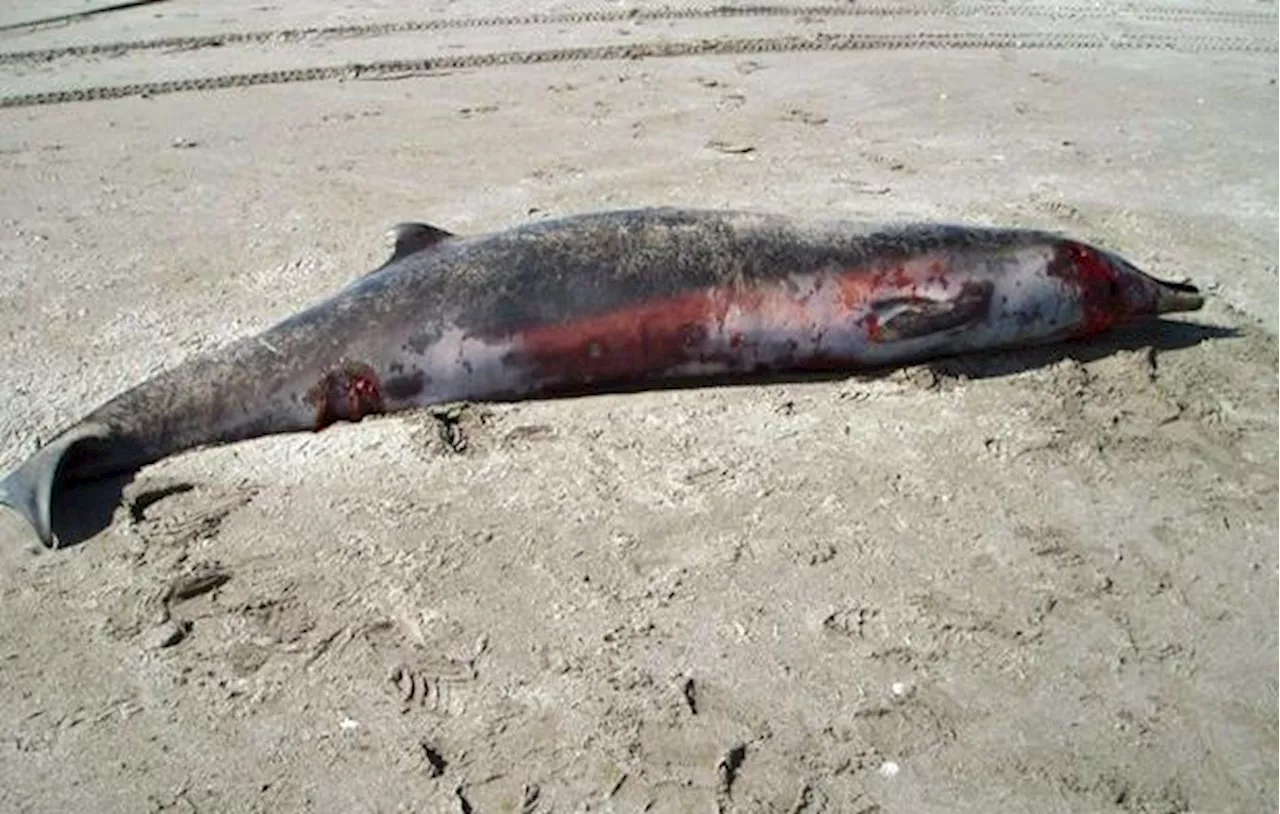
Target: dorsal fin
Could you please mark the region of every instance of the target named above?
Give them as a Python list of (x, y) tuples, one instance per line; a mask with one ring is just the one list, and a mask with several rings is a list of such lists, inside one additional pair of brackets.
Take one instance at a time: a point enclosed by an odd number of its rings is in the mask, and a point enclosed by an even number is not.
[(384, 265), (395, 262), (409, 255), (429, 248), (445, 240), (455, 237), (453, 233), (428, 224), (416, 222), (405, 222), (394, 225), (387, 233), (394, 243), (392, 255)]
[(358, 278), (353, 285), (377, 274), (396, 262), (408, 256), (431, 248), (449, 239), (457, 237), (454, 233), (425, 223), (415, 222), (403, 222), (391, 227), (384, 235), (394, 243), (391, 254), (384, 263)]

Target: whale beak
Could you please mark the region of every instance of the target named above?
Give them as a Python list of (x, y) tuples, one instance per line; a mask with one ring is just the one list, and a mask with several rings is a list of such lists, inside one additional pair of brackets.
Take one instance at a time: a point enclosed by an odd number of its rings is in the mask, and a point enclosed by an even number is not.
[(1200, 310), (1204, 303), (1204, 298), (1198, 288), (1191, 284), (1157, 281), (1157, 289), (1156, 311), (1159, 314)]

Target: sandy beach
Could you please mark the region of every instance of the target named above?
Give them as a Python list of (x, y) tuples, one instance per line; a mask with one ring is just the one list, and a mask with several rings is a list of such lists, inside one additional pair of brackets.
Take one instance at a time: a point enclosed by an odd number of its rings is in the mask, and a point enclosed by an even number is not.
[(159, 2), (29, 25), (94, 4), (13, 2), (0, 15), (0, 472), (106, 399), (189, 356), (268, 327), (383, 262), (390, 225), (411, 219), (470, 234), (576, 212), (649, 205), (738, 208), (870, 220), (939, 220), (1051, 228), (1117, 251), (1158, 277), (1195, 282), (1208, 296), (1202, 311), (1122, 330), (1101, 341), (940, 361), (875, 376), (438, 408), (183, 454), (143, 469), (100, 532), (67, 550), (39, 552), (16, 514), (0, 511), (0, 809), (16, 812), (732, 812), (1202, 814), (1277, 810), (1277, 245), (1278, 191), (1277, 16), (1274, 2), (913, 3), (756, 8), (572, 2)]

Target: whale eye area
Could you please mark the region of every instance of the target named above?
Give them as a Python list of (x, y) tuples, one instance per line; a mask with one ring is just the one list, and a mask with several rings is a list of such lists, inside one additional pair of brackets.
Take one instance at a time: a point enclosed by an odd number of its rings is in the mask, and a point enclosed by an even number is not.
[(384, 409), (382, 386), (376, 373), (370, 366), (361, 363), (343, 362), (328, 370), (308, 394), (309, 401), (316, 406), (317, 412), (315, 430), (321, 430), (339, 421), (357, 422), (366, 416), (382, 413)]

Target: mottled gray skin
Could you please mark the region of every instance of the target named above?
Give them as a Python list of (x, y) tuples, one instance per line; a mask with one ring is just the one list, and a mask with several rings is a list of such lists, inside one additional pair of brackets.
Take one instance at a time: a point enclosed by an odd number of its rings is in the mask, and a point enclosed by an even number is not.
[(653, 209), (602, 213), (561, 220), (550, 220), (455, 244), (449, 257), (412, 258), (422, 263), (450, 267), (447, 274), (411, 272), (379, 276), (375, 282), (408, 297), (435, 297), (437, 307), (464, 303), (460, 316), (464, 327), (479, 332), (569, 319), (702, 288), (777, 280), (801, 274), (888, 264), (933, 250), (1005, 252), (1017, 246), (1040, 244), (1061, 239), (1043, 232), (931, 224), (883, 225), (834, 221), (802, 221), (778, 215), (727, 211)]
[[(261, 333), (175, 367), (109, 401), (49, 443), (0, 483), (0, 503), (20, 511), (46, 544), (54, 544), (50, 521), (51, 503), (58, 484), (131, 471), (182, 450), (278, 433), (312, 430), (329, 422), (458, 399), (517, 398), (573, 381), (573, 360), (566, 359), (564, 380), (532, 379), (511, 360), (512, 338), (533, 327), (555, 325), (700, 291), (789, 286), (792, 281), (894, 266), (928, 254), (958, 258), (956, 268), (990, 288), (1020, 274), (1026, 251), (1045, 260), (1034, 271), (1046, 280), (1055, 253), (1067, 241), (1044, 232), (942, 225), (882, 226), (834, 222), (806, 222), (774, 215), (692, 210), (652, 209), (593, 214), (536, 223), (488, 235), (462, 238), (418, 224), (399, 230), (396, 254), (384, 265), (327, 299)], [(887, 363), (981, 347), (1039, 343), (1070, 335), (1081, 315), (1080, 294), (1069, 284), (1036, 292), (1036, 300), (982, 313), (988, 325), (912, 338), (895, 357), (894, 345), (876, 344), (874, 362)], [(1199, 307), (1194, 289), (1160, 284), (1111, 255), (1105, 258), (1145, 304), (1123, 306), (1135, 314)], [(356, 380), (344, 373), (329, 381), (337, 396), (325, 396), (325, 374), (351, 361), (365, 366), (382, 391), (375, 410), (344, 396)], [(662, 370), (627, 371), (641, 380)], [(1052, 311), (1062, 324), (1046, 324), (1041, 316)]]

